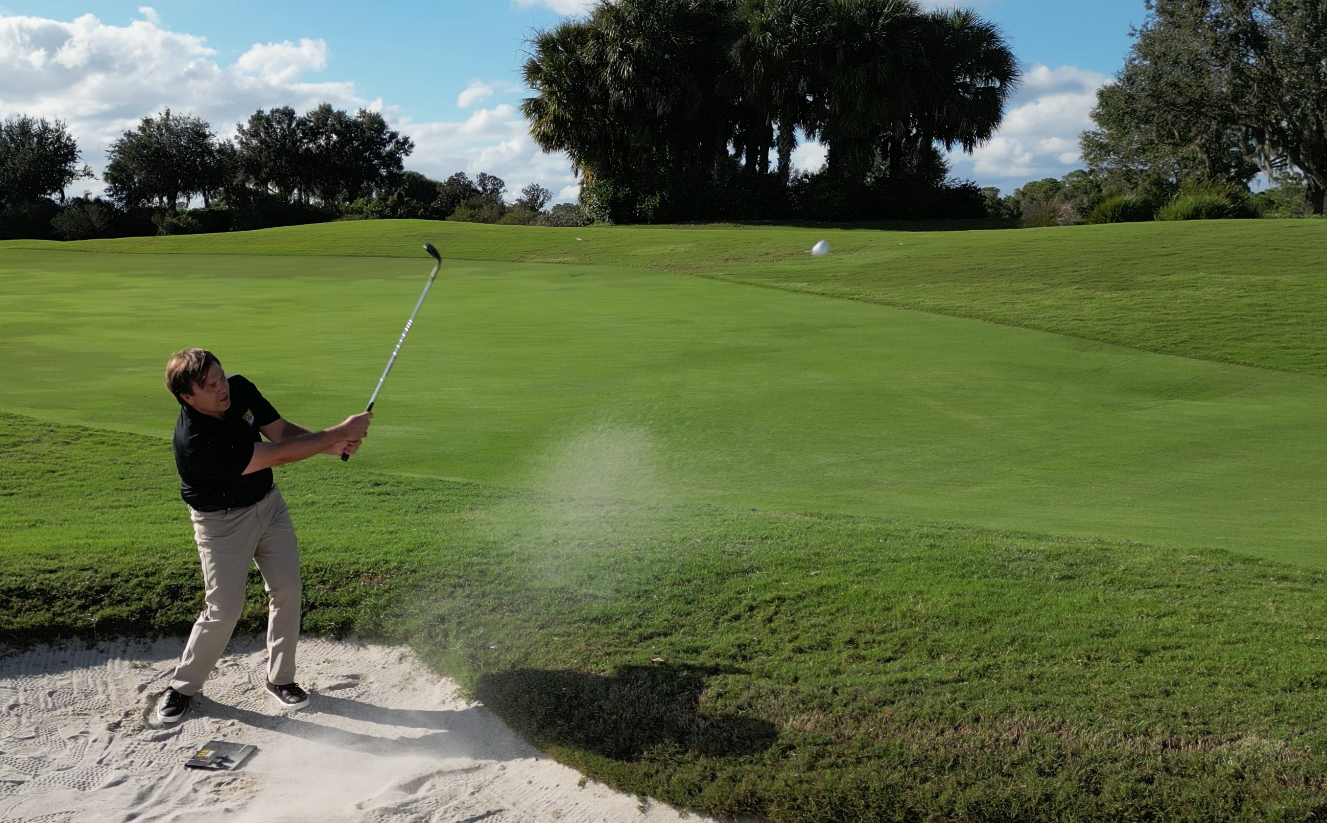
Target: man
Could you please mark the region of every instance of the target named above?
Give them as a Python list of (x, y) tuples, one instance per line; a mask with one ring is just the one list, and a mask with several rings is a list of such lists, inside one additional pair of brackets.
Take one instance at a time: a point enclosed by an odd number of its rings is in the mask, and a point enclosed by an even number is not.
[(157, 717), (168, 724), (180, 721), (227, 646), (242, 611), (249, 565), (258, 565), (269, 597), (267, 692), (286, 709), (306, 707), (309, 695), (295, 683), (295, 655), (300, 623), (301, 586), (298, 549), (294, 528), (270, 468), (320, 455), (354, 454), (366, 434), (371, 414), (356, 414), (335, 427), (314, 433), (283, 419), (252, 383), (240, 375), (227, 377), (218, 359), (208, 350), (193, 348), (171, 355), (164, 382), (181, 405), (173, 445), (183, 500), (189, 505), (204, 578), (206, 607), (197, 620), (171, 682), (158, 704)]

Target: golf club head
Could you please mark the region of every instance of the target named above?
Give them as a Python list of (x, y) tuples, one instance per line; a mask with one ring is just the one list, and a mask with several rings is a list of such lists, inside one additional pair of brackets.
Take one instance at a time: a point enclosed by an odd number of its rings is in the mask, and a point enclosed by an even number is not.
[(424, 248), (429, 255), (439, 262), (441, 262), (440, 254), (434, 246), (429, 243), (425, 243)]

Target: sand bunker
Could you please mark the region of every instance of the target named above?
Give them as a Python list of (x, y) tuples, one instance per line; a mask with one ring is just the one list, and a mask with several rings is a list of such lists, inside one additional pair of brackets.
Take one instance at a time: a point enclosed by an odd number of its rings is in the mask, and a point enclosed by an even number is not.
[[(428, 672), (408, 649), (306, 639), (300, 643), (300, 682), (314, 694), (309, 708), (285, 715), (263, 690), (265, 652), (258, 641), (237, 639), (182, 723), (164, 728), (154, 717), (155, 698), (166, 686), (182, 641), (72, 643), (8, 653), (0, 662), (0, 821), (81, 821), (284, 821), (407, 821), (459, 823), (518, 821), (677, 821), (680, 813), (671, 807), (616, 793), (542, 756), (480, 705), (460, 699), (455, 683)], [(252, 744), (259, 748), (236, 772), (186, 770), (183, 760), (210, 738)]]

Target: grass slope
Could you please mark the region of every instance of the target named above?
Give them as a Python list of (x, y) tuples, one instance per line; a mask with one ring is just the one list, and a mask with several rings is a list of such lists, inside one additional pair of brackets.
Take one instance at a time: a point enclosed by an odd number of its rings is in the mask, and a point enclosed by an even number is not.
[[(691, 808), (793, 821), (1317, 820), (1327, 816), (1323, 576), (1324, 415), (1321, 222), (940, 233), (758, 228), (540, 230), (381, 221), (234, 235), (45, 246), (0, 243), (0, 460), (0, 636), (8, 640), (186, 630), (201, 602), (195, 555), (165, 440), (175, 409), (158, 382), (164, 352), (202, 342), (266, 388), (289, 418), (318, 425), (345, 413), (349, 384), (370, 388), (422, 282), (426, 260), (390, 258), (442, 235), (454, 259), (412, 337), (366, 451), (348, 465), (324, 459), (279, 470), (303, 542), (307, 630), (411, 642), (539, 746), (596, 778)], [(1068, 333), (1081, 339), (888, 308), (873, 301)], [(254, 576), (244, 627), (262, 626), (261, 588)], [(1174, 543), (1173, 547), (1044, 534), (1111, 535)], [(836, 245), (827, 262), (801, 251), (823, 235)], [(1148, 354), (1139, 349), (1266, 366), (1277, 371)], [(706, 275), (686, 279), (641, 268)]]
[[(1319, 573), (1215, 551), (1190, 551), (864, 518), (735, 510), (704, 506), (642, 506), (585, 494), (516, 495), (492, 487), (353, 471), (327, 460), (282, 469), (279, 477), (301, 531), (306, 573), (306, 627), (411, 640), (529, 738), (595, 778), (695, 809), (759, 814), (776, 821), (881, 820), (1009, 821), (1122, 820), (1316, 820), (1327, 810), (1327, 736), (1319, 720), (1327, 689), (1324, 580)], [(9, 639), (138, 629), (183, 630), (198, 607), (199, 585), (183, 507), (173, 495), (170, 456), (159, 440), (0, 416), (0, 632)], [(254, 580), (247, 623), (260, 626), (259, 588)]]
[[(881, 515), (1191, 546), (1220, 546), (1303, 563), (1323, 564), (1327, 484), (1327, 383), (1320, 378), (1159, 356), (1036, 332), (861, 303), (615, 267), (453, 262), (430, 296), (379, 408), (372, 438), (355, 466), (512, 485), (555, 488), (612, 477), (618, 493), (640, 499)], [(168, 436), (177, 408), (159, 384), (165, 354), (190, 344), (218, 351), (227, 367), (256, 381), (290, 420), (324, 426), (356, 409), (371, 388), (428, 269), (417, 260), (203, 255), (161, 256), (11, 251), (4, 253), (0, 329), (8, 379), (0, 384), (0, 408), (48, 419)], [(597, 464), (568, 478), (565, 459), (576, 453)]]
[[(435, 242), (450, 259), (566, 263), (641, 267), (727, 278), (785, 289), (850, 298), (1037, 329), (1168, 354), (1327, 375), (1327, 324), (1321, 323), (1321, 307), (1327, 300), (1327, 220), (1269, 220), (1128, 224), (1029, 230), (969, 231), (931, 230), (946, 224), (899, 224), (891, 230), (763, 226), (536, 228), (411, 221), (360, 221), (235, 234), (108, 240), (70, 244), (19, 242), (0, 243), (3, 248), (56, 248), (133, 253), (320, 255), (343, 257), (417, 256), (422, 242)], [(829, 239), (835, 251), (826, 259), (811, 259), (807, 251), (817, 239)]]

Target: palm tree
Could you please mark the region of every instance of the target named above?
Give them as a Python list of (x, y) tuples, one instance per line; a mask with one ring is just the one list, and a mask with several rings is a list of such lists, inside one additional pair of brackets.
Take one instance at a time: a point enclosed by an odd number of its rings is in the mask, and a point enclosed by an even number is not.
[(825, 17), (823, 0), (747, 0), (741, 12), (749, 27), (736, 46), (734, 54), (743, 76), (747, 100), (764, 128), (761, 135), (767, 142), (757, 147), (756, 152), (761, 159), (767, 158), (771, 141), (777, 150), (777, 175), (786, 183), (791, 173), (791, 155), (797, 144), (796, 131), (807, 126), (811, 119), (810, 94), (813, 54), (811, 45), (819, 40)]
[(937, 142), (950, 151), (957, 146), (968, 153), (992, 136), (1002, 120), (1006, 104), (1020, 77), (1015, 58), (995, 25), (980, 18), (969, 10), (951, 10), (931, 13), (925, 17), (920, 32), (926, 70), (921, 73), (914, 133), (928, 142)]
[(778, 150), (778, 178), (787, 183), (798, 129), (828, 144), (830, 175), (846, 187), (867, 185), (877, 176), (918, 172), (938, 183), (945, 172), (939, 147), (970, 150), (993, 134), (1018, 75), (1013, 57), (995, 28), (968, 11), (924, 13), (914, 0), (603, 0), (588, 17), (536, 34), (523, 76), (536, 95), (521, 104), (535, 140), (547, 151), (566, 150), (583, 182), (627, 199), (705, 194), (740, 160), (748, 176), (767, 177), (770, 149)]
[(601, 3), (586, 20), (568, 22), (534, 36), (532, 53), (522, 67), (525, 81), (537, 94), (521, 103), (535, 141), (546, 151), (566, 150), (584, 183), (610, 178), (643, 193), (647, 188), (708, 179), (725, 156), (738, 114), (732, 97), (740, 83), (729, 53), (738, 35), (731, 0), (622, 0)]

